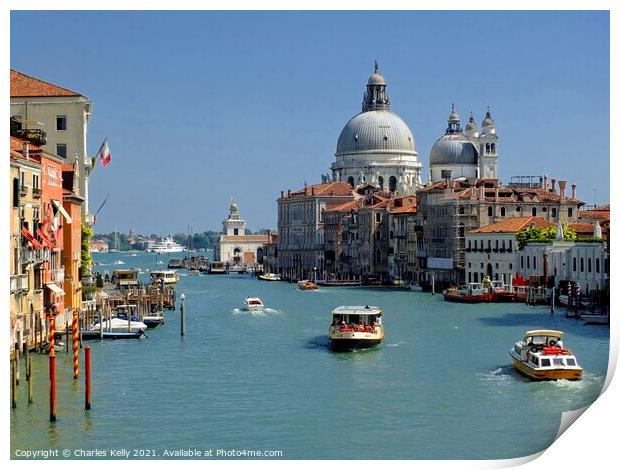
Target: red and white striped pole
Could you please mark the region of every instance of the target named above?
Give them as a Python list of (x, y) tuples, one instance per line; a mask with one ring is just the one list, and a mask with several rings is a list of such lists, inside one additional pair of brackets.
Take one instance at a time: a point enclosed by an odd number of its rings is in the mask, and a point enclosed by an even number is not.
[(76, 308), (73, 312), (72, 322), (73, 358), (73, 377), (76, 381), (79, 376), (79, 347), (78, 324), (78, 312)]
[(49, 335), (48, 339), (49, 349), (49, 355), (54, 355), (55, 327), (55, 316), (53, 310), (51, 310), (49, 316)]

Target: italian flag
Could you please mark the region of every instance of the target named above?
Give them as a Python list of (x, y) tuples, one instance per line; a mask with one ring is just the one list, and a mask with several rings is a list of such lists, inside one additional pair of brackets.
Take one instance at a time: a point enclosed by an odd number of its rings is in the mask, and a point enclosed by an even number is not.
[(100, 148), (96, 156), (101, 162), (104, 167), (109, 165), (109, 164), (111, 160), (111, 154), (109, 149), (108, 142), (107, 138), (106, 138)]

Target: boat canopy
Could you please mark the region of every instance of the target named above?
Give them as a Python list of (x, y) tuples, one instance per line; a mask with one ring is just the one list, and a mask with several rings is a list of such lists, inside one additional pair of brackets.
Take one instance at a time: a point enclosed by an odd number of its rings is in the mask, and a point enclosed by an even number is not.
[(332, 315), (378, 315), (382, 314), (381, 308), (374, 306), (339, 306), (332, 311)]
[(539, 336), (562, 337), (564, 333), (562, 331), (552, 330), (532, 330), (525, 333), (525, 337)]

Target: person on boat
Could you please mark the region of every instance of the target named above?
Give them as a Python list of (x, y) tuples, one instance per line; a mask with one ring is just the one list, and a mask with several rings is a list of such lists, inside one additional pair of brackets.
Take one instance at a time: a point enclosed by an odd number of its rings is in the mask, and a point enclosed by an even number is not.
[(376, 318), (376, 324), (380, 326), (382, 322), (382, 318), (381, 314), (378, 314)]
[(563, 347), (563, 343), (561, 339), (558, 339), (555, 344), (555, 346), (561, 349), (565, 349)]

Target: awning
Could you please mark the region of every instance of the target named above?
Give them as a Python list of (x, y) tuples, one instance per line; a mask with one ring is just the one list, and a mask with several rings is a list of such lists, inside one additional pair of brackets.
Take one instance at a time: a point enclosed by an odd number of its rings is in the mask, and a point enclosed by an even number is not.
[(54, 283), (47, 283), (45, 286), (49, 289), (55, 294), (64, 296), (65, 294), (64, 290), (59, 287)]
[(49, 248), (55, 248), (55, 244), (51, 241), (49, 239), (43, 232), (40, 228), (37, 228), (36, 233)]
[(43, 245), (39, 242), (34, 237), (29, 230), (24, 227), (22, 227), (22, 234), (28, 241), (33, 249), (42, 249)]
[(54, 200), (51, 201), (54, 206), (63, 216), (67, 224), (72, 224), (72, 219), (68, 213), (62, 205), (58, 201)]

